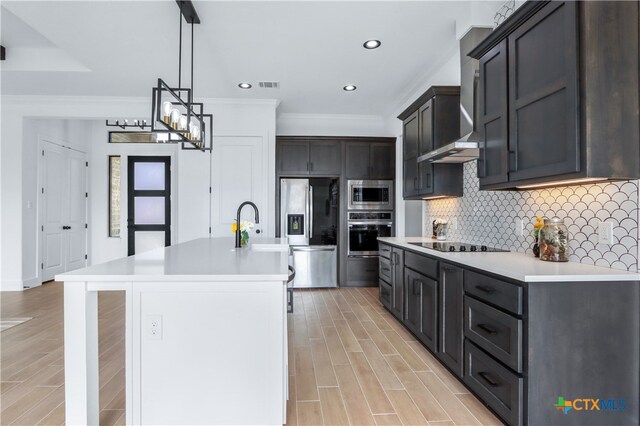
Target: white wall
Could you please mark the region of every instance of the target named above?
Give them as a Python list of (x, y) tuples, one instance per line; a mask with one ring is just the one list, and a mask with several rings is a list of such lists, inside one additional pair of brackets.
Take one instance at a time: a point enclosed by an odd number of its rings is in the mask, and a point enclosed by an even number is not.
[[(201, 234), (205, 228), (208, 234), (209, 211), (206, 207), (208, 203), (209, 172), (205, 158), (209, 154), (181, 151), (174, 146), (168, 147), (108, 144), (104, 118), (148, 118), (150, 100), (141, 98), (77, 97), (3, 96), (1, 116), (2, 124), (0, 146), (0, 204), (2, 212), (0, 219), (0, 290), (22, 290), (24, 282), (33, 279), (33, 259), (37, 252), (34, 248), (34, 209), (27, 209), (27, 203), (37, 199), (37, 150), (37, 134), (42, 133), (54, 138), (81, 145), (86, 134), (86, 149), (89, 153), (89, 188), (90, 264), (126, 255), (126, 241), (107, 238), (107, 183), (107, 155), (130, 155), (136, 153), (156, 154), (165, 151), (174, 154), (176, 170), (175, 193), (178, 199), (174, 206), (180, 206), (175, 215), (178, 229), (174, 230), (177, 242)], [(273, 236), (275, 231), (275, 110), (277, 103), (273, 100), (259, 100), (245, 101), (208, 99), (204, 101), (206, 110), (214, 115), (214, 136), (255, 136), (260, 138), (264, 149), (263, 182), (268, 202), (261, 215), (265, 236)], [(197, 218), (188, 213), (192, 210), (197, 212)]]
[(380, 116), (358, 115), (306, 114), (296, 114), (285, 113), (277, 115), (277, 136), (283, 136), (287, 135), (294, 136), (374, 136), (378, 137), (391, 136), (395, 136), (387, 126)]

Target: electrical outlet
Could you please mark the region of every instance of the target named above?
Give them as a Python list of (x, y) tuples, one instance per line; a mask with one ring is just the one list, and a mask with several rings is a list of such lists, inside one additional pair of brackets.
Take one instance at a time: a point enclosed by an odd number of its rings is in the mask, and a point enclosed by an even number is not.
[(600, 222), (598, 226), (598, 235), (599, 243), (602, 244), (610, 245), (614, 244), (613, 223), (609, 222)]
[(146, 330), (147, 340), (162, 340), (162, 315), (147, 315), (146, 320)]
[(524, 224), (522, 219), (520, 218), (515, 218), (514, 221), (514, 231), (517, 237), (518, 236), (523, 236), (524, 234)]

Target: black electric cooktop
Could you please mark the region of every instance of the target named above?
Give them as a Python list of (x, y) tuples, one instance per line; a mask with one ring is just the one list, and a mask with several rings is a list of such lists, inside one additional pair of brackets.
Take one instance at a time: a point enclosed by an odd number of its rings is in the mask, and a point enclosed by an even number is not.
[(457, 242), (411, 242), (410, 244), (443, 252), (507, 252), (509, 251), (484, 245), (480, 245)]

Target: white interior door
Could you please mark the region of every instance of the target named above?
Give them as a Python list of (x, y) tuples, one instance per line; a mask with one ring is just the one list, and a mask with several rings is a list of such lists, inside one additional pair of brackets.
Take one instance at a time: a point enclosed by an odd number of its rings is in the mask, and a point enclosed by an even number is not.
[[(236, 218), (237, 209), (243, 201), (252, 201), (257, 205), (262, 215), (263, 221), (268, 215), (266, 210), (267, 204), (267, 181), (264, 177), (263, 144), (262, 138), (250, 136), (242, 137), (221, 137), (215, 137), (215, 146), (213, 156), (213, 179), (212, 210), (212, 237), (233, 237), (231, 230), (232, 224)], [(242, 218), (254, 222), (253, 209), (247, 206), (244, 210)]]
[(68, 174), (66, 186), (68, 186), (66, 224), (68, 228), (66, 231), (66, 252), (65, 259), (66, 263), (65, 270), (68, 271), (83, 268), (86, 264), (86, 231), (85, 227), (86, 221), (86, 154), (76, 151), (68, 150), (67, 166)]
[(41, 240), (42, 268), (42, 281), (52, 280), (56, 274), (80, 268), (86, 266), (86, 231), (85, 227), (86, 219), (86, 154), (47, 142), (43, 142), (42, 205), (42, 236)]
[(64, 232), (63, 228), (65, 219), (65, 200), (67, 191), (66, 180), (67, 150), (57, 145), (44, 142), (43, 149), (42, 198), (43, 200), (42, 230), (42, 281), (47, 281), (53, 279), (54, 275), (65, 271), (64, 248)]

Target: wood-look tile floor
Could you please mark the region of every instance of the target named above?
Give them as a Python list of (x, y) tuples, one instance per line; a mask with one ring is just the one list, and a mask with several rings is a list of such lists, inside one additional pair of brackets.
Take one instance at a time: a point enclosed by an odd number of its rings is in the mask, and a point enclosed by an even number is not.
[[(290, 396), (287, 415), (288, 425), (452, 425), (500, 425), (499, 421), (445, 369), (377, 301), (377, 288), (302, 290), (294, 292), (294, 314), (289, 315), (289, 372)], [(19, 293), (0, 293), (0, 318), (30, 316), (34, 319), (0, 334), (0, 425), (59, 425), (64, 423), (63, 308), (62, 284), (53, 282), (31, 290)], [(104, 292), (99, 294), (100, 392), (100, 424), (124, 424), (124, 294), (119, 292)]]

